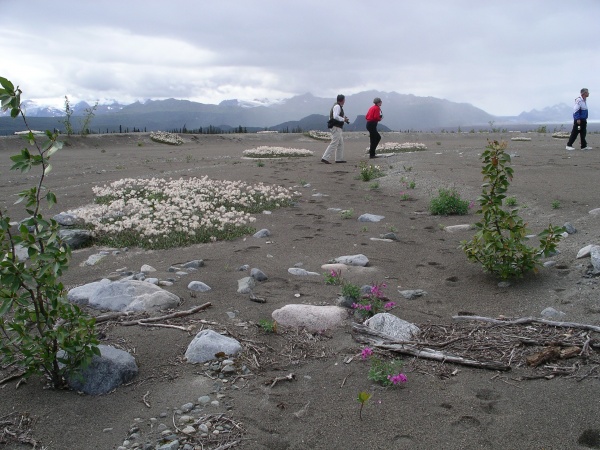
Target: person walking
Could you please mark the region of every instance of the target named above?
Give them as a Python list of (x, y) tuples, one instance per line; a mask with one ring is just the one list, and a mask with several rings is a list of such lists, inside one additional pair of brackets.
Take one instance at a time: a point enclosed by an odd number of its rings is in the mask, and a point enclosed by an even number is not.
[(331, 109), (328, 124), (331, 124), (331, 140), (322, 157), (321, 162), (328, 164), (332, 164), (329, 160), (332, 154), (335, 154), (335, 163), (347, 163), (344, 159), (344, 145), (342, 131), (344, 123), (349, 123), (349, 119), (344, 115), (343, 106), (345, 102), (345, 96), (341, 94), (337, 96), (336, 102)]
[(571, 134), (567, 143), (566, 150), (570, 151), (574, 150), (574, 143), (578, 135), (580, 136), (582, 150), (591, 150), (592, 148), (587, 146), (586, 138), (587, 128), (588, 110), (586, 100), (589, 95), (589, 91), (586, 87), (580, 90), (580, 97), (576, 98), (573, 115), (574, 122)]
[(370, 107), (366, 115), (367, 125), (366, 123), (366, 128), (369, 132), (370, 140), (370, 147), (369, 152), (370, 158), (376, 158), (376, 149), (381, 139), (381, 135), (377, 130), (377, 126), (378, 122), (382, 120), (383, 117), (381, 109), (382, 101), (378, 96), (373, 101), (374, 105)]

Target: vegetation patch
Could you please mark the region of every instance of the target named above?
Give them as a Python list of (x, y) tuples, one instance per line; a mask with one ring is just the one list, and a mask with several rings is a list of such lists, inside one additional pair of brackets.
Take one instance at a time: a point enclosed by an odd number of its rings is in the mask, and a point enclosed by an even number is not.
[(314, 153), (312, 151), (305, 149), (300, 149), (280, 147), (261, 146), (256, 148), (244, 150), (242, 154), (246, 157), (255, 158), (268, 158), (291, 157), (304, 157), (313, 156)]
[(156, 132), (150, 132), (150, 139), (156, 142), (163, 143), (171, 145), (180, 145), (184, 143), (183, 139), (176, 134), (171, 133), (167, 132), (158, 131)]
[[(427, 150), (427, 148), (424, 144), (420, 143), (414, 143), (406, 142), (408, 143), (386, 142), (388, 143), (380, 144), (376, 149), (376, 154), (402, 153), (410, 152)], [(369, 151), (369, 147), (366, 150), (367, 154)]]
[(256, 220), (251, 214), (291, 205), (299, 193), (283, 187), (260, 184), (252, 185), (239, 181), (219, 181), (205, 177), (173, 180), (157, 178), (147, 179), (125, 178), (100, 187), (93, 187), (97, 203), (72, 211), (88, 223), (100, 244), (115, 246), (137, 246), (145, 248), (170, 248), (198, 243), (232, 239), (255, 231), (250, 225)]

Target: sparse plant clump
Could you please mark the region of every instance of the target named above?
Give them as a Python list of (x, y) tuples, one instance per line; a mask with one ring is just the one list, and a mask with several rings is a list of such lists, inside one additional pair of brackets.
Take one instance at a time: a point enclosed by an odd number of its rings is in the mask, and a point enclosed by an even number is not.
[(331, 285), (341, 285), (343, 281), (342, 277), (341, 270), (332, 270), (324, 274), (326, 284)]
[(362, 160), (359, 165), (360, 173), (360, 179), (366, 182), (384, 176), (384, 173), (380, 167), (375, 165), (370, 164)]
[(350, 283), (343, 283), (342, 288), (342, 296), (348, 298), (354, 299), (355, 300), (359, 298), (361, 296), (361, 292), (360, 287), (354, 284)]
[(388, 286), (384, 283), (373, 283), (368, 293), (364, 295), (353, 304), (352, 307), (361, 319), (365, 320), (379, 313), (391, 310), (395, 307), (396, 303), (387, 299), (383, 293), (383, 290)]
[[(53, 387), (60, 388), (65, 384), (65, 377), (75, 374), (89, 363), (94, 355), (99, 355), (98, 342), (95, 332), (95, 320), (67, 300), (65, 288), (58, 278), (67, 270), (71, 254), (70, 247), (59, 238), (57, 221), (45, 219), (41, 213), (44, 200), (50, 207), (57, 202), (55, 195), (44, 187), (45, 176), (51, 171), (50, 157), (63, 147), (56, 134), (46, 130), (47, 140), (41, 144), (37, 142), (35, 134), (30, 131), (26, 137), (27, 143), (35, 149), (31, 152), (27, 146), (18, 154), (11, 157), (14, 165), (10, 168), (24, 173), (38, 167), (41, 172), (36, 185), (19, 193), (19, 202), (24, 201), (28, 218), (15, 227), (5, 212), (0, 209), (0, 366), (13, 366), (21, 368), (24, 377), (39, 374), (45, 375)], [(5, 78), (0, 77), (0, 100), (3, 112), (10, 108), (12, 118), (21, 115), (27, 127), (27, 121), (20, 107), (21, 90)]]
[(462, 241), (461, 247), (470, 261), (479, 262), (486, 271), (504, 279), (519, 277), (530, 271), (537, 271), (541, 257), (555, 251), (564, 228), (550, 225), (538, 235), (540, 242), (539, 250), (525, 244), (528, 231), (523, 220), (518, 214), (518, 209), (512, 209), (509, 213), (501, 207), (513, 175), (513, 170), (510, 166), (510, 156), (505, 152), (506, 142), (490, 141), (482, 155), (484, 180), (482, 195), (478, 199), (480, 207), (476, 214), (482, 214), (482, 220), (475, 224), (478, 231), (470, 241)]
[(350, 209), (341, 211), (340, 215), (342, 219), (349, 219), (353, 217), (354, 211), (352, 208)]
[(454, 189), (447, 189), (441, 188), (438, 192), (438, 196), (431, 199), (429, 208), (432, 215), (464, 215), (468, 214), (469, 206), (469, 201), (461, 199), (460, 194)]
[(264, 319), (260, 319), (258, 323), (259, 327), (265, 332), (268, 333), (276, 333), (277, 331), (277, 323), (273, 320)]

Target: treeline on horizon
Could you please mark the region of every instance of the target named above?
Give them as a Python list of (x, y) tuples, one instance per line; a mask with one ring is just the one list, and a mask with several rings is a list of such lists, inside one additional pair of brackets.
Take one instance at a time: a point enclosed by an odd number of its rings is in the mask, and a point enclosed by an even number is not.
[[(158, 131), (165, 131), (173, 133), (190, 134), (231, 134), (254, 133), (261, 131), (277, 131), (281, 133), (300, 133), (310, 130), (305, 130), (300, 127), (255, 127), (245, 127), (240, 125), (236, 127), (224, 126), (215, 126), (211, 125), (203, 127), (193, 128), (188, 128), (185, 124), (180, 127), (144, 127), (120, 125), (103, 126), (95, 125), (92, 120), (92, 125), (82, 132), (75, 124), (74, 128), (73, 135), (106, 134), (121, 133), (136, 133)], [(64, 117), (49, 118), (38, 117), (29, 117), (28, 121), (32, 129), (40, 131), (50, 130), (59, 132), (61, 134), (66, 134), (66, 130), (63, 123)], [(0, 136), (6, 136), (13, 135), (17, 132), (24, 131), (21, 123), (9, 117), (0, 117)]]

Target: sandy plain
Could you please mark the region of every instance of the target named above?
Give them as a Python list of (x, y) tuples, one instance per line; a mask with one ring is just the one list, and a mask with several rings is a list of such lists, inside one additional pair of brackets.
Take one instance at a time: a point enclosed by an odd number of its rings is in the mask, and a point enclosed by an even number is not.
[[(195, 327), (192, 333), (166, 328), (121, 326), (114, 322), (101, 325), (102, 343), (118, 346), (134, 353), (140, 371), (135, 381), (109, 394), (95, 397), (45, 388), (44, 380), (32, 378), (16, 387), (16, 380), (0, 385), (0, 420), (16, 413), (30, 416), (30, 437), (47, 449), (115, 449), (124, 442), (136, 417), (144, 424), (204, 395), (222, 394), (220, 410), (245, 430), (234, 449), (559, 449), (600, 448), (600, 368), (598, 348), (591, 348), (589, 355), (528, 368), (521, 356), (539, 351), (541, 347), (514, 345), (515, 354), (492, 353), (505, 362), (510, 361), (511, 371), (499, 372), (403, 356), (408, 381), (403, 388), (383, 388), (367, 380), (368, 365), (357, 356), (362, 347), (352, 336), (350, 325), (318, 335), (283, 330), (276, 334), (265, 333), (256, 323), (270, 317), (272, 311), (289, 303), (335, 304), (340, 287), (325, 285), (323, 277), (294, 277), (286, 269), (300, 263), (308, 270), (321, 272), (321, 266), (335, 257), (360, 253), (369, 257), (369, 270), (348, 275), (350, 282), (361, 284), (386, 281), (386, 295), (398, 304), (392, 313), (427, 330), (444, 330), (448, 337), (469, 334), (451, 317), (463, 312), (488, 317), (538, 317), (547, 306), (566, 313), (564, 320), (600, 326), (600, 290), (597, 278), (588, 276), (589, 259), (575, 259), (579, 249), (591, 243), (600, 244), (600, 219), (588, 212), (600, 206), (598, 191), (600, 150), (565, 152), (565, 142), (547, 134), (529, 133), (530, 141), (512, 141), (513, 133), (384, 133), (383, 142), (421, 142), (428, 150), (375, 160), (387, 172), (377, 188), (357, 179), (368, 141), (366, 133), (345, 133), (347, 164), (323, 164), (318, 162), (327, 144), (301, 134), (185, 135), (183, 146), (169, 146), (151, 141), (147, 133), (73, 137), (55, 157), (47, 184), (58, 196), (57, 213), (93, 202), (92, 187), (126, 177), (208, 177), (294, 187), (303, 193), (297, 205), (257, 216), (256, 229), (267, 228), (273, 233), (269, 240), (248, 238), (152, 252), (133, 248), (89, 268), (82, 264), (98, 247), (76, 250), (63, 283), (73, 286), (96, 281), (123, 267), (135, 270), (148, 263), (164, 278), (170, 265), (193, 259), (203, 259), (206, 265), (193, 277), (215, 287), (211, 292), (191, 297), (184, 278), (168, 289), (182, 298), (181, 310), (206, 302), (213, 303), (207, 310), (169, 323)], [(464, 199), (475, 200), (481, 191), (480, 156), (489, 139), (508, 140), (515, 176), (508, 194), (516, 197), (531, 231), (538, 232), (550, 223), (560, 226), (569, 221), (578, 230), (560, 243), (555, 265), (500, 288), (498, 281), (467, 261), (458, 244), (472, 232), (448, 233), (442, 227), (476, 222), (476, 215), (437, 217), (428, 214), (428, 203), (439, 187), (455, 187)], [(202, 367), (187, 364), (182, 357), (193, 335), (204, 326), (229, 334), (245, 343), (243, 359), (253, 374), (228, 385), (208, 377)], [(0, 138), (0, 203), (16, 219), (23, 214), (13, 203), (14, 194), (29, 185), (35, 177), (9, 172), (9, 157), (23, 146), (16, 137)], [(599, 342), (599, 334), (569, 329), (548, 329), (538, 324), (523, 325), (500, 332), (479, 321), (460, 325), (489, 332), (489, 349), (502, 348), (501, 336), (552, 332), (563, 338), (577, 336)], [(242, 157), (243, 150), (263, 145), (310, 149), (314, 157), (265, 160), (263, 165)], [(236, 292), (242, 264), (259, 268), (270, 278), (256, 287), (255, 294), (268, 300), (261, 305)], [(423, 288), (428, 294), (413, 300), (403, 299), (398, 290)], [(380, 223), (362, 224), (355, 219), (364, 212), (385, 216)], [(373, 394), (359, 418), (357, 395), (362, 390)], [(224, 448), (234, 440), (206, 441), (203, 448)], [(395, 229), (398, 242), (371, 240)], [(329, 208), (353, 209), (354, 217), (348, 220)], [(295, 380), (271, 385), (273, 378), (294, 373)], [(157, 433), (148, 427), (142, 430), (142, 440)], [(0, 448), (31, 448), (11, 442)], [(414, 180), (414, 190), (403, 185)], [(5, 367), (0, 378), (10, 373)]]

